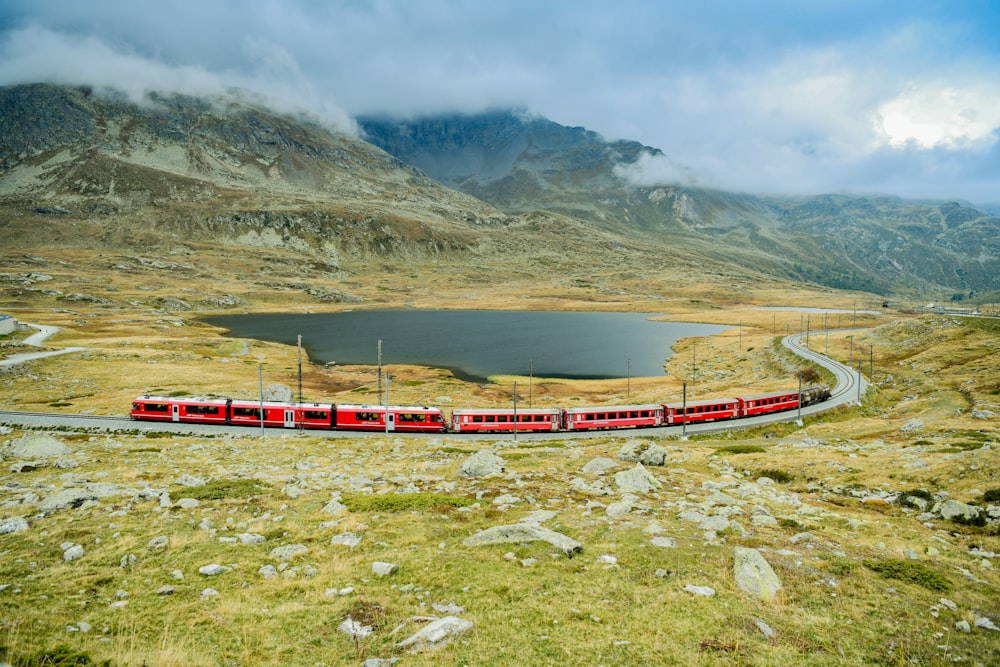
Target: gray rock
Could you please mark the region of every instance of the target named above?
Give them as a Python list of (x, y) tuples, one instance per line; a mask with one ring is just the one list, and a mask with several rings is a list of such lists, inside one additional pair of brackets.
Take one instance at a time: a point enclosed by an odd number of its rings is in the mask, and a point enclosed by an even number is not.
[(470, 621), (451, 616), (447, 616), (433, 621), (416, 633), (398, 643), (396, 647), (415, 651), (437, 648), (472, 628), (474, 624)]
[(737, 587), (758, 599), (766, 601), (774, 598), (782, 587), (778, 578), (771, 567), (758, 550), (744, 547), (734, 547), (734, 574)]
[(240, 543), (244, 545), (254, 545), (266, 543), (266, 537), (260, 534), (248, 533), (241, 533), (236, 536)]
[(583, 466), (581, 472), (588, 474), (595, 474), (600, 475), (619, 466), (614, 461), (605, 457), (598, 457), (593, 459)]
[(293, 400), (293, 393), (290, 387), (286, 385), (278, 383), (274, 383), (264, 388), (263, 393), (263, 400), (268, 401), (288, 402)]
[(763, 620), (755, 617), (754, 620), (755, 624), (763, 636), (768, 640), (772, 639), (776, 636), (776, 632), (772, 629), (770, 625)]
[(975, 520), (979, 515), (979, 508), (951, 499), (947, 499), (936, 509), (942, 518), (948, 520)]
[(677, 542), (675, 538), (663, 536), (656, 536), (650, 539), (653, 546), (664, 548), (673, 548), (677, 547)]
[(640, 493), (644, 493), (658, 490), (662, 484), (639, 462), (634, 469), (619, 472), (614, 475), (615, 482), (621, 491), (625, 492)]
[(22, 517), (12, 517), (0, 521), (0, 535), (26, 531), (29, 527), (27, 520)]
[(352, 532), (347, 532), (332, 537), (330, 543), (332, 545), (344, 545), (352, 549), (359, 545), (362, 541), (362, 537)]
[(7, 458), (34, 459), (39, 459), (69, 455), (74, 452), (54, 436), (46, 434), (35, 434), (29, 433), (11, 442), (6, 454)]
[(85, 552), (83, 546), (76, 544), (78, 545), (73, 545), (64, 550), (63, 557), (65, 562), (71, 562), (84, 556)]
[(278, 576), (278, 570), (272, 565), (268, 564), (259, 568), (258, 572), (263, 578), (268, 579), (272, 579)]
[(507, 543), (524, 543), (536, 541), (546, 542), (558, 548), (565, 554), (571, 557), (583, 550), (583, 545), (567, 536), (539, 525), (528, 523), (519, 523), (517, 524), (491, 527), (468, 538), (462, 543), (466, 546), (480, 546)]
[(329, 501), (322, 509), (324, 513), (332, 515), (338, 515), (347, 511), (347, 507), (336, 498)]
[(472, 455), (463, 462), (458, 471), (458, 476), (469, 478), (479, 478), (500, 475), (505, 471), (505, 463), (503, 459), (491, 451), (487, 450), (480, 450)]
[(372, 573), (381, 577), (388, 576), (396, 572), (399, 566), (393, 563), (381, 562), (375, 561), (372, 565)]
[(269, 555), (272, 559), (280, 561), (287, 561), (297, 556), (308, 552), (308, 548), (304, 545), (300, 544), (292, 544), (288, 545), (285, 545), (272, 549)]
[(731, 527), (731, 523), (730, 520), (723, 516), (707, 516), (700, 522), (699, 527), (701, 530), (719, 532), (723, 531)]
[(683, 587), (684, 591), (700, 596), (708, 597), (712, 597), (717, 593), (713, 588), (705, 586), (699, 586), (688, 584)]
[(199, 568), (199, 573), (206, 576), (214, 576), (231, 571), (232, 568), (227, 567), (216, 564), (212, 564), (206, 565)]
[(650, 443), (644, 440), (633, 439), (626, 442), (619, 451), (617, 455), (618, 460), (641, 463), (645, 465), (660, 466), (665, 464), (667, 452), (662, 446)]
[(98, 497), (96, 493), (82, 488), (73, 487), (58, 491), (42, 500), (38, 505), (39, 512), (48, 512), (78, 507), (88, 501), (97, 500)]
[(157, 536), (149, 541), (147, 544), (147, 547), (154, 550), (158, 550), (166, 548), (170, 542), (166, 536)]
[(175, 480), (175, 483), (182, 486), (195, 487), (205, 486), (206, 482), (204, 479), (194, 476), (185, 474)]

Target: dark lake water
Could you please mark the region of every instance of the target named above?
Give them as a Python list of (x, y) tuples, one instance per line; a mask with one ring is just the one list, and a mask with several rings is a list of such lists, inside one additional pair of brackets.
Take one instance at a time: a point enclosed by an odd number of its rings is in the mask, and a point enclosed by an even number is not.
[(664, 375), (663, 362), (672, 355), (671, 346), (682, 337), (714, 335), (729, 327), (715, 325), (649, 321), (653, 313), (437, 310), (360, 310), (347, 312), (312, 314), (261, 314), (207, 317), (203, 321), (228, 329), (233, 337), (258, 339), (295, 345), (299, 334), (312, 362), (323, 363), (377, 365), (378, 340), (382, 340), (382, 364), (410, 364), (448, 369), (461, 379), (482, 382), (492, 375), (507, 374), (579, 379), (598, 379)]

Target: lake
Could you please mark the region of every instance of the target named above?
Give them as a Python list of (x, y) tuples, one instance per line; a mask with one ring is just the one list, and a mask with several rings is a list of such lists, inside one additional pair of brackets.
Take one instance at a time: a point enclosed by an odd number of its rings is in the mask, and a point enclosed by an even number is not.
[(660, 314), (646, 313), (380, 309), (310, 314), (258, 314), (205, 317), (203, 321), (229, 330), (231, 336), (296, 345), (298, 334), (312, 362), (375, 366), (378, 361), (378, 340), (382, 340), (382, 364), (408, 364), (447, 369), (463, 381), (484, 382), (489, 376), (505, 374), (577, 379), (602, 379), (664, 375), (663, 362), (672, 355), (671, 346), (683, 337), (714, 335), (732, 327), (727, 326), (671, 322), (653, 322), (648, 319)]

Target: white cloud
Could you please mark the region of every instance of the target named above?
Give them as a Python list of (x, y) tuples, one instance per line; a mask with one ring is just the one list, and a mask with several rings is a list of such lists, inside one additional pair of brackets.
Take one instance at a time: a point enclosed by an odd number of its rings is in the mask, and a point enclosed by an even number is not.
[(1000, 84), (991, 82), (962, 87), (947, 84), (933, 83), (911, 86), (898, 96), (879, 106), (878, 113), (878, 126), (885, 142), (892, 147), (914, 146), (925, 149), (940, 147), (954, 150), (993, 145), (997, 140), (997, 131), (1000, 127)]

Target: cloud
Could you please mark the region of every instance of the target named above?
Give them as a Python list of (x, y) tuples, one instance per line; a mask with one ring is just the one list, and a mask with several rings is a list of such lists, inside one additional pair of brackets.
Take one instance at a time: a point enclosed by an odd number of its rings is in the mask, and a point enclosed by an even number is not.
[(468, 0), (344, 0), (332, 3), (309, 0), (175, 0), (169, 3), (137, 3), (124, 0), (6, 0), (0, 6), (0, 83), (46, 81), (119, 87), (136, 99), (155, 89), (216, 96), (234, 88), (256, 92), (282, 111), (308, 111), (334, 126), (352, 132), (355, 114), (378, 113), (401, 116), (510, 107), (524, 109), (568, 126), (583, 126), (612, 139), (634, 139), (663, 152), (621, 169), (621, 174), (641, 183), (669, 181), (748, 192), (803, 194), (830, 192), (882, 192), (997, 202), (997, 136), (1000, 112), (1000, 5), (964, 0), (885, 0), (879, 3), (779, 0), (740, 4), (725, 0), (655, 3), (644, 0), (510, 0), (499, 4)]

